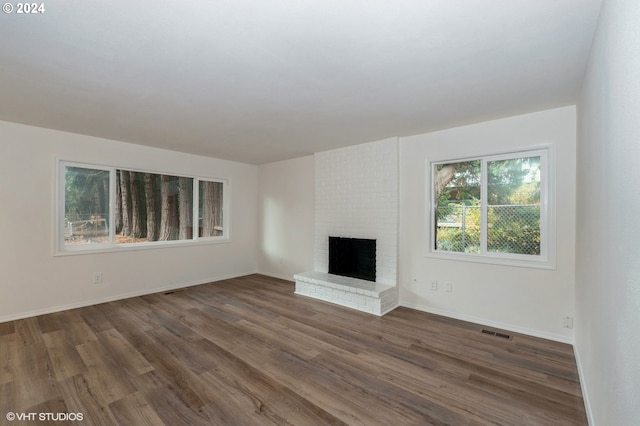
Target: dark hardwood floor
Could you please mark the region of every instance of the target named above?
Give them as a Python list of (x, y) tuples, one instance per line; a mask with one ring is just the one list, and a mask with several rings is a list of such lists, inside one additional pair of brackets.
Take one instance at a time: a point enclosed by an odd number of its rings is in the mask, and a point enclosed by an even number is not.
[[(572, 347), (563, 344), (512, 333), (511, 341), (481, 333), (481, 326), (400, 307), (381, 318), (293, 294), (293, 283), (259, 275), (254, 275), (184, 289), (168, 294), (161, 293), (0, 324), (0, 425), (8, 413), (82, 413), (83, 421), (68, 424), (109, 425), (255, 425), (278, 424), (309, 425), (332, 424), (371, 425), (587, 425)], [(47, 424), (37, 421), (15, 421), (11, 424)]]

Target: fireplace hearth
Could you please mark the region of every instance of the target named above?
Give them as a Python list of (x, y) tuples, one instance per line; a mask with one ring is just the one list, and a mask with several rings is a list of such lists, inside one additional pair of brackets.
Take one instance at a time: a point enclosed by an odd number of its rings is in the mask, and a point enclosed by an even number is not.
[(294, 275), (296, 294), (315, 298), (380, 316), (384, 315), (398, 306), (398, 290), (396, 286), (376, 281), (376, 239), (351, 238), (328, 236), (328, 272), (312, 271)]

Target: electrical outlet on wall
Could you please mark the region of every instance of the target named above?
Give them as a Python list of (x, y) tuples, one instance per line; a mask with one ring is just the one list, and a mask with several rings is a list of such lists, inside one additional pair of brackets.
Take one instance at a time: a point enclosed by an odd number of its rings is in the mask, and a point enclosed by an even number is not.
[(99, 284), (103, 282), (103, 279), (102, 272), (95, 272), (93, 275), (93, 283), (95, 284)]
[(449, 283), (451, 282), (447, 283), (446, 284), (445, 286), (446, 292), (451, 293), (453, 292), (453, 283)]
[(564, 318), (563, 316), (563, 328), (572, 329), (573, 329), (573, 324), (574, 320), (573, 317), (569, 316), (565, 316)]
[(433, 291), (437, 291), (438, 287), (438, 283), (437, 280), (431, 280), (430, 285), (430, 289)]

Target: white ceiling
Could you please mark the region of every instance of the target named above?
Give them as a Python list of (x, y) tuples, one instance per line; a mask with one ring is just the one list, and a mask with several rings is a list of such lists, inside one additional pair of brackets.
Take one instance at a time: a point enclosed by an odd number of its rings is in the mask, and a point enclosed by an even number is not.
[(416, 134), (516, 114), (575, 104), (602, 0), (197, 0), (191, 1), (153, 0), (46, 0), (44, 15), (0, 14), (0, 119), (248, 163), (261, 164), (388, 137)]

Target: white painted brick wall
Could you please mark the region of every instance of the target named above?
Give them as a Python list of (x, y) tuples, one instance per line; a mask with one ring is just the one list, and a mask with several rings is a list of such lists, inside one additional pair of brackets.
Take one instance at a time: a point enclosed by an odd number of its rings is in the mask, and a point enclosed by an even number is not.
[(315, 154), (315, 224), (314, 269), (319, 272), (328, 272), (328, 236), (334, 236), (376, 239), (376, 282), (392, 285), (397, 285), (398, 253), (398, 144), (397, 137), (381, 141), (347, 147)]

